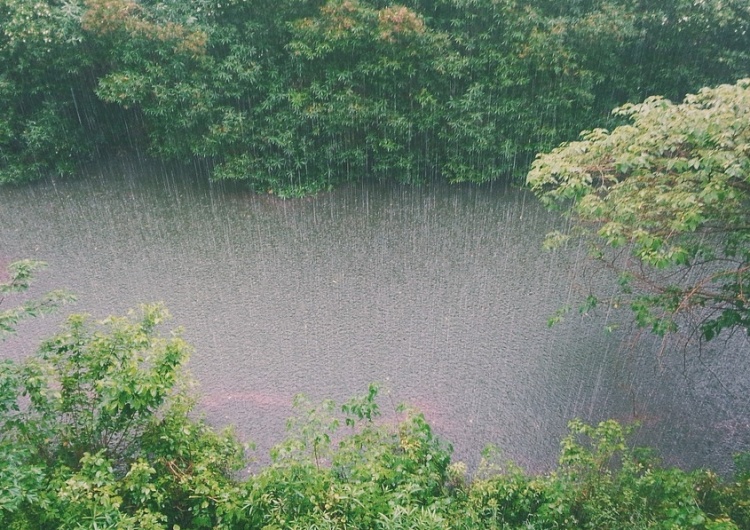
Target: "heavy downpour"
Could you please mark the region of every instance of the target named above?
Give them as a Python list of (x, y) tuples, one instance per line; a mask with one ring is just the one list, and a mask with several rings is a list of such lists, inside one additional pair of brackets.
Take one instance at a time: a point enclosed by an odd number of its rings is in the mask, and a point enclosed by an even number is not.
[(746, 274), (750, 264), (750, 148), (750, 8), (741, 1), (581, 2), (450, 0), (396, 4), (368, 0), (286, 1), (0, 0), (0, 95), (0, 521), (12, 528), (750, 528), (750, 379)]

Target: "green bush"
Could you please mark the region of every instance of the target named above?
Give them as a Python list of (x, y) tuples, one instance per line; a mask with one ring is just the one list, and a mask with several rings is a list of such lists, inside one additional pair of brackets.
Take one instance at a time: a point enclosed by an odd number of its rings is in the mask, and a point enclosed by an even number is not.
[(609, 420), (594, 427), (575, 420), (562, 442), (559, 465), (554, 472), (533, 476), (510, 463), (500, 463), (496, 452), (488, 450), (474, 477), (467, 476), (465, 464), (451, 461), (452, 447), (435, 435), (421, 412), (400, 408), (397, 422), (381, 418), (376, 385), (339, 407), (330, 401), (315, 405), (300, 396), (294, 400), (299, 415), (289, 421), (287, 437), (271, 451), (272, 463), (242, 482), (235, 473), (247, 465), (243, 449), (229, 430), (219, 434), (192, 413), (191, 383), (182, 366), (191, 350), (178, 334), (158, 332), (167, 314), (161, 305), (149, 305), (125, 318), (110, 317), (98, 323), (81, 314), (70, 317), (60, 333), (43, 343), (38, 352), (21, 363), (0, 363), (0, 523), (11, 529), (101, 528), (126, 529), (288, 529), (317, 528), (340, 529), (667, 529), (736, 530), (747, 527), (750, 520), (750, 478), (746, 455), (738, 457), (736, 478), (726, 483), (710, 471), (686, 471), (662, 467), (648, 451), (631, 447), (627, 439), (631, 429)]
[(177, 334), (162, 338), (156, 329), (167, 315), (165, 308), (154, 304), (127, 318), (112, 317), (95, 324), (82, 314), (70, 317), (63, 331), (43, 344), (38, 353), (21, 364), (5, 362), (0, 373), (0, 452), (6, 465), (0, 475), (0, 521), (10, 524), (19, 520), (35, 528), (170, 528), (175, 524), (193, 528), (212, 528), (221, 521), (224, 501), (235, 486), (230, 474), (243, 465), (242, 450), (230, 433), (217, 434), (205, 424), (188, 416), (192, 406), (182, 368), (190, 349)]

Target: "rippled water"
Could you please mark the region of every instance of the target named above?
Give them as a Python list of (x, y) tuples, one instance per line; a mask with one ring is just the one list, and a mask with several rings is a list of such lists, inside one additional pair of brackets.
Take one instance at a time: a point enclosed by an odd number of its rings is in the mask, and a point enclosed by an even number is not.
[[(507, 457), (534, 471), (553, 465), (567, 420), (577, 416), (593, 422), (610, 417), (642, 420), (641, 440), (658, 446), (668, 462), (688, 466), (711, 465), (725, 470), (732, 452), (747, 446), (749, 430), (747, 340), (735, 339), (728, 348), (659, 354), (653, 340), (623, 341), (624, 335), (604, 331), (609, 315), (574, 316), (550, 331), (545, 323), (555, 309), (608, 282), (590, 268), (578, 247), (544, 253), (540, 244), (547, 230), (565, 227), (559, 218), (544, 211), (529, 193), (503, 187), (426, 186), (421, 188), (359, 183), (313, 198), (286, 201), (205, 182), (198, 169), (169, 167), (135, 160), (118, 160), (105, 167), (89, 167), (81, 178), (0, 190), (0, 266), (25, 256), (44, 260), (51, 266), (41, 277), (39, 289), (66, 286), (80, 297), (73, 309), (103, 316), (149, 301), (164, 301), (196, 350), (189, 365), (201, 386), (201, 407), (215, 425), (235, 424), (241, 437), (256, 441), (261, 463), (271, 444), (280, 440), (294, 393), (340, 400), (364, 392), (369, 381), (382, 383), (386, 412), (400, 401), (419, 406), (438, 432), (454, 443), (457, 458), (475, 463), (485, 443), (498, 444)], [(3, 356), (20, 357), (32, 347), (28, 338), (51, 333), (60, 316), (25, 324), (21, 335), (0, 345)]]

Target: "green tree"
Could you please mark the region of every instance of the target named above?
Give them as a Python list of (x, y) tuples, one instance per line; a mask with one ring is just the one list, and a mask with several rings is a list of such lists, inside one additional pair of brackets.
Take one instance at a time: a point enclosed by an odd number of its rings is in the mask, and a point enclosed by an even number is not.
[(352, 399), (340, 407), (340, 414), (331, 400), (315, 406), (300, 395), (294, 402), (301, 415), (289, 421), (289, 437), (272, 450), (272, 464), (246, 483), (244, 514), (251, 528), (423, 528), (415, 522), (428, 511), (443, 524), (427, 526), (431, 528), (445, 527), (452, 508), (448, 492), (450, 455), (453, 449), (435, 435), (422, 414), (407, 410), (398, 424), (381, 421), (377, 400), (378, 386), (370, 385), (367, 395)]
[(29, 300), (17, 306), (5, 309), (1, 307), (6, 301), (6, 297), (26, 291), (30, 286), (35, 272), (47, 265), (43, 262), (32, 260), (22, 260), (11, 263), (8, 267), (8, 278), (0, 283), (0, 341), (9, 334), (14, 332), (17, 324), (21, 319), (51, 312), (61, 304), (75, 299), (67, 290), (54, 290), (34, 299)]
[(289, 195), (311, 193), (351, 178), (391, 178), (408, 183), (440, 178), (453, 182), (480, 182), (525, 174), (533, 155), (575, 135), (584, 125), (610, 126), (610, 108), (653, 92), (677, 99), (692, 89), (745, 76), (750, 64), (750, 11), (743, 0), (625, 0), (553, 2), (549, 0), (405, 0), (401, 5), (378, 0), (187, 0), (180, 2), (157, 0), (0, 0), (0, 183), (19, 182), (54, 173), (70, 173), (78, 162), (97, 156), (145, 147), (159, 158), (206, 160), (214, 178), (239, 179), (259, 191)]
[(448, 34), (430, 29), (420, 13), (402, 5), (379, 7), (377, 2), (328, 1), (316, 15), (298, 20), (293, 26), (293, 40), (288, 44), (294, 73), (291, 88), (286, 94), (288, 112), (292, 120), (304, 124), (303, 136), (310, 141), (309, 160), (311, 174), (323, 173), (334, 179), (357, 178), (367, 175), (380, 179), (390, 178), (404, 182), (419, 182), (436, 173), (440, 159), (440, 147), (433, 140), (441, 123), (442, 113), (439, 103), (451, 78), (455, 73), (459, 57), (452, 48)]
[(623, 106), (614, 111), (631, 122), (610, 131), (600, 129), (584, 132), (580, 141), (564, 144), (547, 154), (539, 155), (528, 176), (528, 184), (548, 206), (566, 208), (584, 236), (592, 243), (594, 256), (620, 273), (621, 295), (612, 301), (615, 305), (630, 304), (638, 324), (660, 334), (677, 330), (681, 323), (695, 325), (704, 339), (711, 339), (724, 329), (747, 329), (750, 324), (750, 306), (747, 299), (750, 276), (750, 217), (750, 80), (704, 89), (677, 105), (660, 97), (652, 97), (640, 104)]
[(102, 143), (107, 125), (102, 119), (101, 106), (93, 91), (99, 66), (99, 51), (96, 44), (81, 28), (80, 19), (84, 7), (82, 0), (63, 2), (47, 0), (32, 2), (21, 0), (0, 0), (0, 18), (3, 22), (0, 28), (0, 183), (27, 181), (51, 174), (70, 174), (76, 163), (90, 158)]
[(189, 415), (193, 402), (187, 391), (189, 382), (182, 369), (190, 348), (177, 334), (163, 337), (156, 330), (167, 314), (163, 306), (144, 306), (139, 314), (126, 318), (111, 317), (95, 325), (84, 315), (72, 315), (63, 331), (43, 344), (38, 353), (21, 363), (3, 362), (0, 366), (0, 461), (0, 521), (37, 528), (172, 528), (175, 524), (188, 528), (214, 528), (221, 524), (235, 485), (230, 475), (244, 464), (243, 451), (230, 432), (219, 434)]

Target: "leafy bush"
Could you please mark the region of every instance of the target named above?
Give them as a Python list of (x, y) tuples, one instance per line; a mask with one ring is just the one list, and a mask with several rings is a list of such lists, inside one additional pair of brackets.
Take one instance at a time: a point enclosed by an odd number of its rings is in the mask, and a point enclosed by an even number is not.
[(190, 348), (177, 334), (162, 338), (155, 330), (167, 315), (165, 308), (154, 304), (127, 318), (111, 317), (94, 325), (82, 314), (70, 317), (63, 331), (43, 344), (38, 353), (21, 364), (3, 362), (0, 374), (0, 452), (7, 465), (0, 475), (0, 522), (22, 521), (36, 528), (114, 527), (119, 528), (163, 528), (176, 523), (195, 528), (212, 527), (221, 520), (220, 500), (230, 494), (234, 485), (230, 475), (243, 464), (242, 451), (230, 433), (217, 434), (202, 422), (190, 419), (191, 404), (182, 367)]
[(148, 305), (124, 318), (111, 317), (97, 323), (82, 314), (70, 317), (60, 333), (43, 343), (37, 354), (20, 363), (0, 363), (0, 523), (11, 529), (99, 528), (160, 530), (181, 528), (354, 529), (647, 529), (736, 530), (749, 527), (750, 483), (746, 455), (737, 458), (737, 477), (726, 484), (712, 472), (664, 468), (646, 451), (629, 446), (629, 429), (609, 420), (594, 427), (574, 420), (564, 440), (558, 470), (544, 475), (530, 476), (511, 463), (500, 464), (496, 452), (488, 450), (474, 477), (470, 479), (462, 462), (451, 463), (451, 447), (436, 436), (420, 412), (402, 408), (397, 422), (381, 418), (376, 386), (339, 407), (330, 401), (315, 405), (300, 396), (294, 401), (299, 414), (289, 422), (289, 436), (272, 450), (272, 463), (242, 482), (235, 475), (246, 463), (243, 450), (229, 430), (219, 434), (191, 414), (190, 381), (182, 368), (190, 349), (177, 333), (161, 334), (158, 330), (168, 313), (161, 305)]

